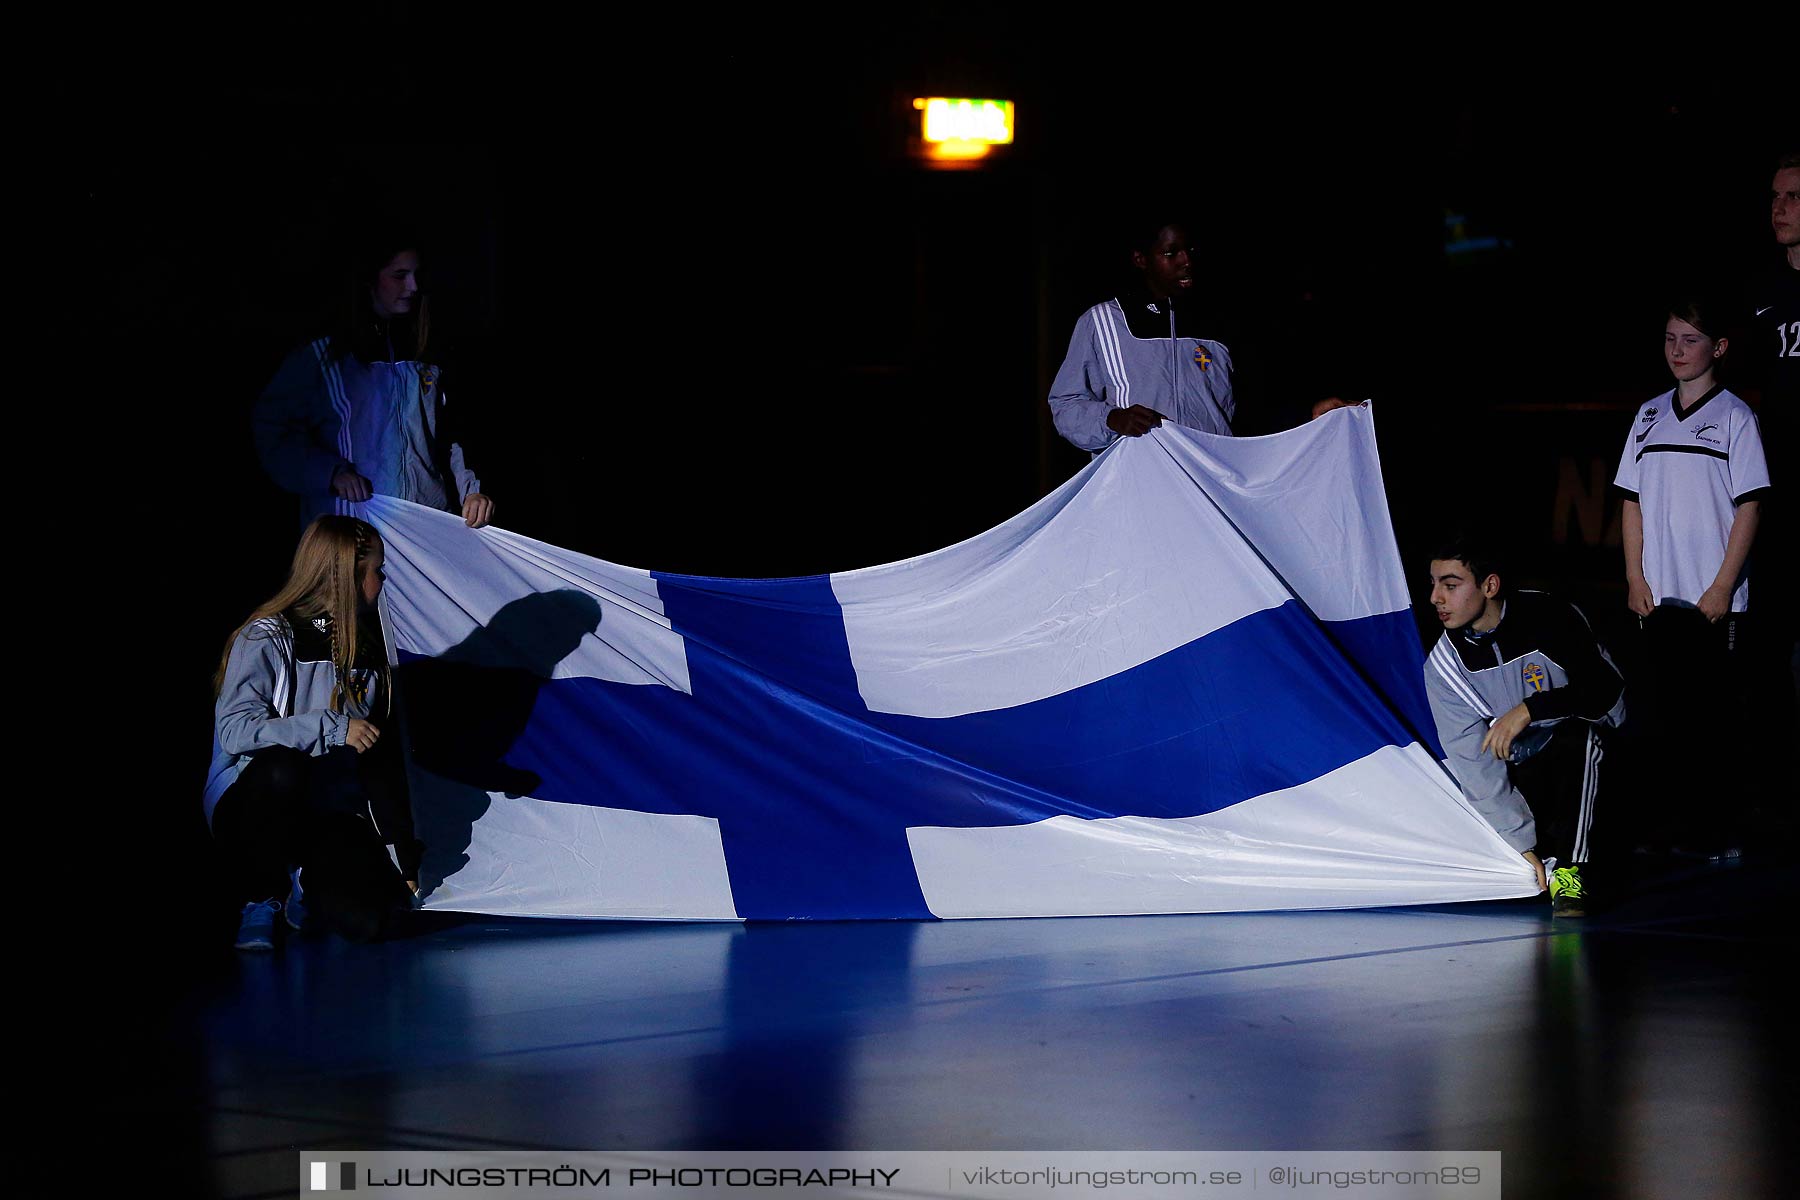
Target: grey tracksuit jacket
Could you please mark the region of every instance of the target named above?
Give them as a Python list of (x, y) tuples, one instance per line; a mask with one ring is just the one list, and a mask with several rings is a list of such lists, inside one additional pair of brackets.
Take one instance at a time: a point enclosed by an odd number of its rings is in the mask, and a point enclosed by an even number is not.
[(254, 621), (237, 636), (229, 652), (225, 676), (216, 704), (213, 756), (204, 794), (205, 814), (210, 825), (216, 804), (258, 751), (275, 746), (289, 747), (317, 757), (345, 744), (349, 721), (387, 708), (387, 698), (377, 695), (380, 677), (373, 667), (354, 670), (339, 712), (331, 708), (338, 673), (330, 657), (328, 633), (322, 628), (303, 628), (297, 638), (294, 623), (303, 619), (290, 613)]
[(339, 468), (348, 465), (369, 479), (375, 492), (449, 511), (460, 511), (465, 498), (482, 488), (452, 432), (438, 366), (416, 362), (361, 362), (354, 354), (334, 355), (330, 339), (320, 339), (290, 354), (257, 402), (252, 422), (259, 461), (279, 486), (301, 496), (303, 523), (322, 513), (352, 513), (352, 506), (331, 494), (330, 481)]
[(1210, 433), (1229, 435), (1235, 411), (1231, 351), (1218, 324), (1190, 301), (1158, 301), (1147, 294), (1126, 294), (1090, 308), (1078, 321), (1066, 357), (1053, 382), (1048, 399), (1057, 431), (1076, 447), (1097, 453), (1119, 437), (1105, 424), (1108, 410), (1142, 404), (1177, 424)]
[(1511, 846), (1522, 852), (1536, 845), (1536, 825), (1524, 798), (1512, 784), (1506, 763), (1480, 748), (1493, 720), (1523, 702), (1532, 722), (1514, 743), (1511, 762), (1523, 761), (1543, 746), (1560, 723), (1573, 720), (1615, 727), (1625, 718), (1622, 676), (1596, 640), (1583, 614), (1575, 606), (1543, 592), (1518, 590), (1505, 601), (1500, 625), (1486, 634), (1446, 629), (1427, 657), (1424, 673), (1428, 699), (1447, 760), (1468, 801)]

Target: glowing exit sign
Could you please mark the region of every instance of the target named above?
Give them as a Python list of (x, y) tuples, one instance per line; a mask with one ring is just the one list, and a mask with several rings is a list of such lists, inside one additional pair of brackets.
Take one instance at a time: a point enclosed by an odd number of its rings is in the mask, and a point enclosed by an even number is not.
[(940, 159), (973, 159), (985, 156), (993, 146), (1011, 144), (1014, 139), (1014, 104), (1010, 100), (960, 99), (933, 97), (914, 99), (913, 106), (923, 114), (922, 138), (929, 156)]

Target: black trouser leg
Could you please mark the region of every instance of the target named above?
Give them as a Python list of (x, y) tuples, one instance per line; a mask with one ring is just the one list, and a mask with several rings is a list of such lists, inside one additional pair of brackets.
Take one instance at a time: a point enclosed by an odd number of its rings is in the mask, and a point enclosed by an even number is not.
[(415, 839), (411, 816), (410, 791), (402, 752), (400, 732), (390, 724), (384, 728), (384, 735), (371, 750), (357, 758), (358, 777), (362, 792), (377, 822), (378, 831), (385, 842), (393, 845), (396, 858), (405, 878), (417, 880), (422, 847)]
[(1746, 703), (1752, 684), (1754, 656), (1750, 641), (1751, 620), (1744, 614), (1730, 614), (1715, 624), (1707, 621), (1697, 610), (1659, 606), (1645, 622), (1658, 717), (1649, 769), (1659, 785), (1670, 838), (1679, 844), (1714, 850), (1740, 839), (1747, 790), (1754, 787), (1754, 772), (1745, 771), (1750, 752)]
[(1733, 612), (1714, 626), (1714, 644), (1724, 688), (1715, 716), (1720, 757), (1708, 763), (1696, 763), (1697, 784), (1694, 796), (1702, 818), (1698, 825), (1715, 849), (1742, 846), (1751, 807), (1765, 773), (1764, 766), (1767, 747), (1762, 736), (1765, 710), (1755, 703), (1758, 691), (1758, 636), (1766, 632), (1751, 614)]
[(339, 812), (320, 813), (313, 823), (302, 879), (310, 918), (316, 916), (326, 927), (352, 941), (378, 940), (392, 931), (396, 915), (410, 907), (410, 893), (382, 843), (366, 819)]
[(288, 869), (300, 866), (309, 917), (353, 940), (364, 941), (383, 936), (391, 929), (393, 914), (409, 907), (410, 894), (367, 814), (364, 774), (388, 768), (365, 768), (354, 750), (343, 746), (317, 758), (281, 747), (260, 751), (214, 809), (214, 833), (241, 879), (246, 899), (286, 895)]
[(1739, 615), (1713, 624), (1695, 609), (1659, 605), (1644, 622), (1646, 679), (1642, 691), (1651, 708), (1643, 769), (1662, 835), (1673, 843), (1700, 844), (1722, 835), (1731, 801), (1718, 787), (1720, 766), (1738, 760), (1728, 747), (1737, 740), (1742, 698), (1732, 671), (1731, 649), (1737, 640)]
[(1525, 762), (1508, 768), (1510, 777), (1532, 811), (1537, 831), (1537, 852), (1544, 860), (1553, 857), (1563, 866), (1587, 862), (1603, 748), (1596, 730), (1586, 722), (1566, 720), (1539, 752)]
[(312, 771), (307, 754), (277, 746), (256, 754), (230, 788), (221, 796), (214, 809), (212, 831), (224, 857), (237, 903), (284, 897), (289, 889), (288, 872), (298, 861), (308, 819), (307, 786)]

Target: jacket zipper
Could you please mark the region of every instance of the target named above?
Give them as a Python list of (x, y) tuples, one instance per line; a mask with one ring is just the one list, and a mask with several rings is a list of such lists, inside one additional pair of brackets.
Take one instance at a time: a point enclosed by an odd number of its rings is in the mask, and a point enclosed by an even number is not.
[(1171, 347), (1171, 393), (1176, 411), (1165, 415), (1172, 420), (1176, 420), (1180, 410), (1179, 382), (1180, 378), (1179, 363), (1180, 348), (1176, 335), (1176, 314), (1172, 298), (1169, 302), (1169, 323)]

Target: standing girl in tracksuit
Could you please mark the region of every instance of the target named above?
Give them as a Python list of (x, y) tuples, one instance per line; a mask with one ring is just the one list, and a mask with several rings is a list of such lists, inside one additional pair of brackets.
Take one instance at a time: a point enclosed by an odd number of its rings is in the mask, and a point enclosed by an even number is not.
[[(420, 847), (415, 838), (397, 734), (391, 731), (392, 689), (376, 605), (383, 582), (383, 545), (374, 527), (354, 517), (329, 515), (317, 518), (302, 535), (285, 587), (254, 611), (230, 638), (216, 676), (214, 757), (205, 795), (207, 817), (244, 903), (237, 946), (241, 949), (271, 949), (274, 918), (285, 906), (288, 926), (318, 925), (358, 941), (386, 935), (416, 893)], [(399, 869), (385, 847), (393, 844)]]
[(258, 400), (253, 417), (254, 440), (261, 464), (280, 487), (299, 496), (303, 523), (320, 513), (355, 515), (372, 494), (388, 495), (461, 515), (475, 528), (491, 522), (494, 506), (468, 462), (447, 401), (442, 367), (427, 358), (431, 326), (428, 298), (419, 285), (421, 258), (414, 239), (402, 231), (387, 231), (358, 249), (347, 291), (348, 306), (337, 331), (290, 353)]

